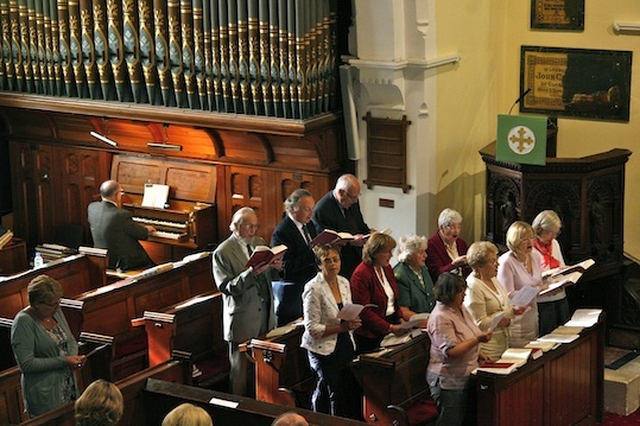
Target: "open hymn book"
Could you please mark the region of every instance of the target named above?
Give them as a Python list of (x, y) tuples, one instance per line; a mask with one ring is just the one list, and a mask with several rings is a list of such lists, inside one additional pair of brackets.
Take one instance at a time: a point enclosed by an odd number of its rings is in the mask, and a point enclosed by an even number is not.
[(247, 268), (252, 267), (258, 267), (265, 264), (269, 263), (277, 256), (283, 256), (287, 249), (287, 246), (283, 244), (270, 248), (267, 246), (256, 246), (253, 251), (248, 261), (245, 266)]
[(557, 268), (543, 272), (543, 280), (549, 285), (547, 289), (540, 291), (539, 295), (541, 296), (557, 289), (561, 287), (565, 287), (571, 285), (576, 284), (583, 274), (589, 268), (595, 263), (593, 259), (588, 259), (580, 263), (562, 268)]
[[(342, 245), (346, 244), (355, 239), (354, 235), (348, 232), (339, 232), (329, 229), (325, 229), (313, 239), (310, 243), (312, 247), (321, 245), (330, 244), (337, 244)], [(392, 232), (390, 228), (386, 228), (380, 232), (388, 235)], [(370, 234), (364, 235), (364, 239), (367, 239), (372, 235)]]

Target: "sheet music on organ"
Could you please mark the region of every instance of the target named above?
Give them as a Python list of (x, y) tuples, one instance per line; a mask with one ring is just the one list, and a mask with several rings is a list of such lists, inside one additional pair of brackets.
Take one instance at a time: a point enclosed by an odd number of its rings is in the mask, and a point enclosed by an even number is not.
[(141, 206), (145, 207), (164, 208), (168, 200), (169, 191), (170, 187), (167, 185), (146, 183), (144, 187), (144, 192)]

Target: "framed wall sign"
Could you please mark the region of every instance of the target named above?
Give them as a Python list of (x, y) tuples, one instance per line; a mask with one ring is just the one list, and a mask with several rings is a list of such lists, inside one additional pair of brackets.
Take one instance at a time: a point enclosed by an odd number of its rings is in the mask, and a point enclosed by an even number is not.
[(552, 29), (578, 31), (584, 30), (584, 0), (531, 0), (531, 28), (538, 29)]
[(520, 103), (520, 112), (537, 113), (553, 116), (570, 116), (619, 121), (629, 121), (632, 51), (622, 51), (577, 49), (529, 46), (521, 46), (520, 94), (530, 90)]

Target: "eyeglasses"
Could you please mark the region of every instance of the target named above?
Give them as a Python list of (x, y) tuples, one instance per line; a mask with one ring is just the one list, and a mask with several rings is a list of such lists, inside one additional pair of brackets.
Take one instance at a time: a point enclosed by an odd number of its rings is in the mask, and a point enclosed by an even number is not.
[(446, 228), (454, 230), (461, 230), (463, 226), (462, 224), (448, 224), (450, 225), (446, 225)]
[(53, 303), (39, 302), (40, 304), (45, 305), (51, 308), (52, 308), (56, 307), (60, 305), (60, 300), (57, 300), (57, 301)]
[(255, 229), (255, 230), (259, 229), (260, 225), (258, 224), (256, 224), (246, 223), (242, 225), (245, 229), (249, 230), (250, 229)]
[(521, 243), (524, 242), (536, 239), (536, 236), (534, 235), (529, 235), (521, 238), (520, 241)]
[(361, 194), (353, 195), (349, 194), (349, 192), (345, 190), (343, 190), (343, 193), (347, 195), (352, 201), (357, 201), (360, 195)]

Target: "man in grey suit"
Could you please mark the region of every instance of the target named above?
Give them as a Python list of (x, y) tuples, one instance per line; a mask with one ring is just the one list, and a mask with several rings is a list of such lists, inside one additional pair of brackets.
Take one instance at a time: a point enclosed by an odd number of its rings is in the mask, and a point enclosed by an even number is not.
[(253, 208), (243, 207), (234, 213), (229, 229), (233, 232), (213, 253), (213, 274), (217, 287), (223, 294), (223, 319), (224, 337), (229, 346), (230, 370), (230, 392), (234, 394), (254, 397), (252, 366), (245, 355), (237, 349), (240, 344), (250, 339), (266, 333), (275, 326), (275, 319), (271, 281), (278, 276), (277, 270), (282, 270), (282, 256), (276, 256), (268, 263), (256, 266), (246, 267), (250, 254), (257, 245), (267, 245), (263, 239), (255, 235), (259, 226), (257, 216)]
[(143, 226), (133, 221), (131, 212), (120, 208), (122, 203), (122, 187), (116, 180), (107, 180), (101, 184), (100, 189), (101, 201), (92, 202), (88, 207), (88, 219), (95, 248), (108, 249), (109, 263), (109, 268), (121, 270), (141, 269), (155, 265), (138, 240), (146, 240), (151, 232), (155, 231), (154, 226)]

